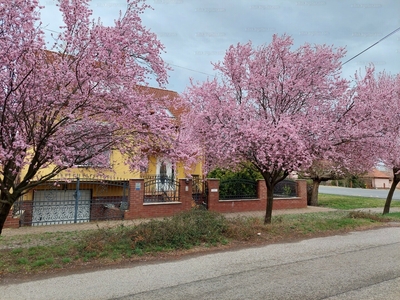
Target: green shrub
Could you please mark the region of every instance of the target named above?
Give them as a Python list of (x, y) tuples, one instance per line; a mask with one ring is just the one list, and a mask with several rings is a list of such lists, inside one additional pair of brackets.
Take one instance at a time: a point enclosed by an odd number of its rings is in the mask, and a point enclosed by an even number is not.
[(147, 223), (143, 223), (135, 227), (130, 233), (131, 239), (135, 248), (154, 250), (160, 251), (160, 247), (164, 249), (187, 249), (201, 243), (219, 243), (224, 239), (223, 234), (227, 229), (227, 223), (225, 217), (220, 214), (204, 210), (193, 209), (176, 215), (171, 218), (162, 220), (153, 220)]
[(199, 209), (192, 209), (192, 210), (178, 214), (170, 218), (166, 218), (162, 220), (153, 220), (131, 227), (124, 227), (101, 229), (91, 233), (84, 237), (78, 247), (78, 250), (85, 260), (95, 257), (100, 253), (108, 253), (113, 258), (121, 256), (128, 257), (134, 254), (141, 255), (145, 252), (153, 252), (166, 251), (174, 249), (188, 249), (199, 244), (204, 243), (215, 244), (225, 240), (223, 233), (227, 230), (227, 221), (223, 215), (205, 210)]

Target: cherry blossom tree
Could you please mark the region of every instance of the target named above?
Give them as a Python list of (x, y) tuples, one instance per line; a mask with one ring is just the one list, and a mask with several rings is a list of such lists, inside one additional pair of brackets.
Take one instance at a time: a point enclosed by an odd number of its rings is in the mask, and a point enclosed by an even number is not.
[(384, 163), (386, 167), (393, 171), (393, 179), (391, 184), (383, 211), (383, 214), (389, 213), (392, 199), (395, 190), (400, 180), (400, 157), (399, 159), (400, 148), (400, 75), (390, 75), (384, 72), (375, 75), (372, 71), (368, 79), (360, 88), (360, 96), (364, 103), (371, 103), (369, 110), (373, 113), (375, 122), (375, 128), (379, 128), (380, 134), (379, 138), (375, 142), (379, 149), (377, 150), (379, 161)]
[(156, 35), (142, 25), (140, 15), (149, 7), (141, 0), (127, 0), (127, 10), (119, 15), (113, 26), (105, 26), (99, 21), (92, 21), (88, 0), (59, 0), (59, 8), (63, 16), (64, 26), (60, 28), (61, 33), (53, 37), (52, 45), (47, 43), (40, 22), (40, 7), (37, 0), (14, 0), (0, 2), (0, 82), (1, 86), (0, 109), (0, 233), (12, 205), (23, 193), (37, 185), (54, 177), (62, 171), (90, 160), (105, 164), (103, 152), (116, 148), (125, 155), (128, 164), (134, 169), (147, 164), (147, 155), (142, 152), (156, 146), (160, 153), (167, 152), (173, 140), (176, 130), (162, 108), (162, 100), (156, 100), (138, 85), (146, 86), (149, 78), (155, 78), (162, 87), (167, 81), (167, 70), (160, 55), (164, 50)]
[(378, 141), (381, 137), (385, 129), (381, 125), (377, 124), (374, 117), (378, 116), (381, 112), (374, 112), (377, 108), (375, 104), (367, 101), (360, 93), (360, 87), (364, 86), (373, 72), (373, 68), (367, 68), (367, 72), (366, 76), (362, 77), (356, 73), (356, 80), (354, 87), (350, 88), (338, 98), (334, 104), (326, 110), (320, 118), (323, 118), (323, 122), (330, 126), (324, 126), (324, 130), (323, 134), (313, 135), (309, 135), (307, 140), (313, 159), (311, 165), (307, 168), (302, 170), (302, 175), (313, 180), (313, 186), (310, 205), (317, 206), (319, 186), (321, 182), (341, 178), (345, 176), (352, 175), (360, 176), (370, 170), (378, 161), (379, 145)]
[(199, 141), (197, 149), (192, 145), (190, 152), (204, 152), (206, 168), (211, 169), (216, 167), (234, 168), (244, 163), (251, 163), (264, 177), (267, 188), (267, 202), (265, 223), (271, 223), (274, 186), (285, 178), (291, 171), (305, 168), (311, 164), (313, 152), (309, 148), (308, 137), (323, 135), (328, 125), (324, 113), (337, 103), (337, 99), (348, 89), (348, 82), (340, 78), (341, 60), (345, 52), (343, 48), (335, 49), (331, 46), (305, 44), (292, 51), (293, 42), (291, 37), (285, 35), (281, 37), (274, 35), (271, 44), (258, 47), (254, 47), (251, 42), (229, 47), (222, 62), (214, 64), (215, 70), (219, 71), (219, 77), (202, 83), (194, 83), (189, 87), (184, 96), (192, 108), (183, 121), (182, 130), (189, 131), (183, 136), (190, 136), (191, 141)]
[(318, 201), (319, 187), (321, 183), (329, 180), (340, 179), (349, 176), (361, 176), (368, 172), (371, 168), (375, 166), (378, 160), (377, 152), (372, 151), (377, 149), (376, 144), (373, 143), (373, 138), (354, 138), (352, 140), (346, 141), (338, 141), (338, 145), (334, 144), (329, 148), (334, 149), (334, 151), (326, 150), (315, 154), (312, 164), (307, 169), (302, 171), (301, 173), (303, 177), (311, 179), (313, 181), (311, 198), (309, 205), (318, 206)]
[(400, 166), (398, 159), (399, 148), (398, 129), (400, 124), (398, 76), (391, 76), (385, 73), (375, 74), (374, 66), (368, 66), (363, 77), (356, 73), (355, 80), (355, 86), (341, 98), (342, 105), (334, 107), (335, 113), (326, 115), (331, 117), (329, 131), (311, 142), (314, 153), (314, 161), (306, 172), (313, 181), (312, 205), (318, 205), (318, 188), (320, 181), (332, 179), (348, 174), (361, 174), (367, 172), (379, 162), (383, 162), (393, 170), (394, 179), (386, 201), (384, 213), (389, 212), (390, 203), (395, 189), (400, 180), (398, 173)]

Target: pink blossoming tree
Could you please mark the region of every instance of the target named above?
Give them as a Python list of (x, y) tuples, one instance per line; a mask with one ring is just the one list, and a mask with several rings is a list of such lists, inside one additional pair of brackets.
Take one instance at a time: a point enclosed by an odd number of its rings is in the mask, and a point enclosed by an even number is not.
[(321, 115), (318, 118), (323, 121), (325, 125), (320, 124), (324, 131), (320, 132), (316, 135), (309, 135), (307, 140), (309, 144), (309, 148), (312, 154), (313, 160), (311, 165), (302, 171), (303, 175), (313, 180), (313, 187), (310, 205), (318, 206), (318, 193), (320, 182), (340, 178), (350, 175), (361, 175), (365, 173), (375, 166), (379, 159), (379, 141), (386, 128), (376, 120), (378, 116), (383, 114), (376, 105), (376, 101), (371, 102), (372, 99), (365, 99), (363, 90), (363, 86), (370, 80), (371, 74), (373, 74), (373, 68), (367, 68), (366, 76), (362, 77), (356, 74), (354, 87), (347, 89), (341, 96), (337, 98), (333, 105)]
[(100, 22), (90, 21), (91, 13), (88, 0), (59, 0), (59, 7), (63, 15), (64, 27), (60, 28), (61, 33), (53, 37), (55, 43), (47, 48), (40, 22), (40, 8), (37, 0), (15, 0), (0, 2), (0, 82), (1, 86), (0, 107), (0, 233), (12, 205), (23, 193), (37, 185), (52, 178), (64, 170), (94, 159), (99, 164), (106, 164), (103, 152), (118, 148), (125, 155), (128, 164), (134, 169), (147, 164), (147, 155), (142, 152), (156, 146), (159, 152), (167, 151), (172, 142), (176, 130), (161, 109), (164, 105), (143, 92), (137, 85), (145, 85), (150, 77), (155, 78), (161, 86), (167, 82), (167, 70), (160, 56), (164, 48), (155, 35), (142, 25), (140, 16), (148, 7), (142, 0), (128, 0), (127, 10), (119, 16), (112, 27), (103, 26)]
[[(310, 149), (309, 137), (322, 135), (329, 125), (325, 116), (332, 108), (348, 87), (348, 82), (340, 78), (341, 60), (345, 50), (323, 45), (303, 45), (297, 49), (292, 49), (292, 38), (285, 36), (275, 36), (269, 45), (254, 47), (251, 42), (230, 47), (222, 62), (214, 64), (215, 70), (219, 71), (219, 78), (201, 83), (193, 83), (184, 96), (192, 108), (191, 112), (185, 116), (182, 129), (187, 131), (183, 136), (190, 136), (190, 140), (199, 141), (197, 151), (204, 153), (206, 168), (211, 169), (217, 167), (234, 168), (244, 163), (251, 163), (264, 177), (267, 188), (267, 202), (265, 223), (271, 223), (274, 187), (292, 171), (308, 167), (313, 160), (313, 153)], [(192, 153), (196, 152), (193, 145), (190, 149)]]
[(379, 161), (384, 163), (386, 167), (393, 171), (393, 178), (383, 211), (383, 214), (389, 213), (393, 195), (400, 180), (400, 129), (400, 75), (390, 75), (384, 72), (376, 75), (371, 70), (368, 79), (360, 88), (360, 97), (364, 103), (371, 103), (368, 108), (373, 115), (374, 126), (379, 129), (379, 136), (374, 143), (380, 148), (376, 151)]

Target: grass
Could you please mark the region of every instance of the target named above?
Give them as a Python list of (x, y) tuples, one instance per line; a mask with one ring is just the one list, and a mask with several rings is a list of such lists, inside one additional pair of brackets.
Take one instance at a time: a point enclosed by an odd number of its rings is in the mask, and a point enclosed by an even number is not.
[[(384, 216), (367, 212), (350, 212), (342, 210), (320, 213), (274, 216), (272, 225), (263, 225), (263, 218), (249, 217), (241, 217), (229, 219), (220, 214), (207, 211), (194, 209), (163, 220), (154, 220), (135, 226), (123, 226), (84, 231), (68, 232), (58, 232), (32, 235), (8, 237), (0, 236), (0, 278), (6, 274), (13, 275), (38, 273), (84, 266), (109, 264), (125, 262), (133, 260), (146, 260), (152, 257), (171, 255), (180, 255), (189, 251), (197, 251), (201, 249), (207, 249), (218, 246), (228, 247), (239, 243), (243, 244), (266, 243), (332, 234), (362, 228), (372, 228), (383, 225), (389, 221), (400, 221), (400, 213), (392, 213)], [(367, 198), (328, 195), (321, 195), (320, 205), (345, 209), (382, 206), (382, 200)]]
[[(386, 199), (381, 199), (365, 197), (353, 196), (349, 196), (326, 194), (319, 194), (318, 198), (318, 202), (319, 206), (329, 207), (332, 208), (345, 210), (367, 208), (376, 208), (381, 207), (382, 211), (385, 204)], [(391, 207), (400, 207), (400, 201), (394, 200), (391, 203)]]

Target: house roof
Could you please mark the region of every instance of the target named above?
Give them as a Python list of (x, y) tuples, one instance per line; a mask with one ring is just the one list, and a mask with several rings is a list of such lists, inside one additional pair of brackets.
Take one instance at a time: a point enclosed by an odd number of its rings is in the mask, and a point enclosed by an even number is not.
[(374, 169), (369, 172), (367, 172), (369, 173), (365, 176), (371, 178), (376, 178), (389, 179), (392, 177), (387, 174), (383, 172), (376, 169)]
[(147, 93), (152, 94), (158, 98), (166, 97), (168, 99), (173, 100), (173, 99), (178, 97), (179, 96), (177, 92), (169, 90), (159, 88), (143, 86), (138, 86), (138, 89), (144, 92), (149, 92)]
[(182, 115), (185, 109), (181, 106), (177, 105), (174, 105), (178, 103), (179, 94), (177, 92), (169, 90), (159, 88), (144, 86), (138, 86), (138, 90), (144, 93), (147, 93), (153, 95), (153, 97), (160, 100), (164, 100), (165, 102), (163, 103), (166, 107), (175, 117), (179, 119), (180, 115)]

